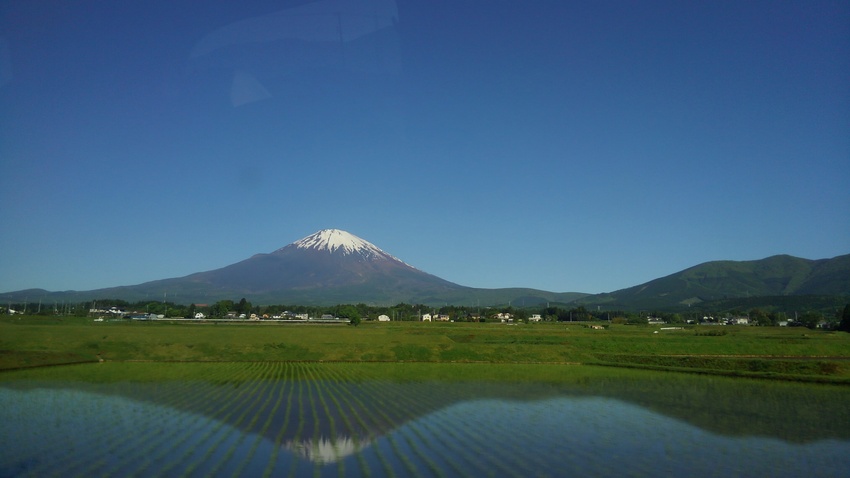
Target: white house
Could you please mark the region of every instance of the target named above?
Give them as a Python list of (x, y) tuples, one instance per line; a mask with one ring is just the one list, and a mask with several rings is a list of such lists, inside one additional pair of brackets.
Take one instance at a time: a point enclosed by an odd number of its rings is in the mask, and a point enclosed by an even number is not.
[(513, 318), (512, 314), (508, 313), (497, 313), (495, 317), (504, 323), (505, 322), (513, 322)]
[(380, 322), (385, 322), (390, 321), (390, 320), (389, 316), (382, 314), (383, 315), (379, 315), (377, 320)]
[(426, 314), (423, 314), (421, 320), (424, 321), (432, 321), (432, 317), (431, 314)]
[(530, 318), (529, 319), (530, 322), (539, 322), (543, 319), (542, 318), (540, 314), (532, 314)]

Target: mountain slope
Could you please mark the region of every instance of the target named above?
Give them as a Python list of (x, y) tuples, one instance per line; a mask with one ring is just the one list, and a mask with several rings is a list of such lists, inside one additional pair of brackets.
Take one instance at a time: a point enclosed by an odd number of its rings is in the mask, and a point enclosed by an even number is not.
[(579, 293), (555, 293), (530, 289), (478, 289), (459, 285), (416, 269), (370, 243), (350, 233), (335, 229), (325, 229), (270, 253), (257, 254), (247, 259), (221, 268), (180, 277), (153, 281), (135, 285), (84, 291), (49, 292), (41, 290), (30, 290), (3, 294), (4, 300), (25, 302), (29, 299), (55, 301), (87, 301), (101, 299), (121, 299), (129, 301), (166, 300), (178, 303), (212, 303), (219, 300), (244, 298), (256, 304), (331, 305), (345, 303), (362, 303), (388, 305), (403, 302), (430, 305), (469, 305), (528, 304), (552, 302), (567, 302), (586, 295)]
[(806, 295), (850, 295), (850, 255), (839, 256), (831, 259), (809, 260), (786, 255), (777, 255), (760, 260), (750, 261), (716, 261), (704, 263), (640, 285), (605, 294), (601, 294), (585, 298), (582, 302), (596, 305), (621, 306), (625, 308), (640, 308), (669, 307), (696, 304), (701, 302), (740, 297)]
[(330, 229), (318, 232), (268, 254), (257, 254), (246, 260), (218, 269), (197, 273), (184, 277), (143, 284), (139, 287), (170, 290), (183, 297), (182, 301), (199, 298), (198, 294), (206, 291), (205, 299), (244, 297), (263, 303), (284, 303), (288, 302), (309, 303), (371, 302), (403, 301), (415, 296), (440, 295), (447, 292), (469, 289), (418, 270), (366, 241), (345, 231)]
[(21, 303), (29, 301), (79, 302), (103, 299), (121, 299), (133, 302), (166, 300), (181, 304), (214, 302), (220, 300), (245, 298), (255, 304), (331, 305), (346, 303), (364, 303), (376, 305), (390, 305), (402, 302), (437, 306), (446, 304), (472, 306), (512, 305), (519, 307), (576, 303), (626, 309), (680, 308), (690, 305), (733, 298), (813, 295), (838, 297), (850, 295), (850, 255), (818, 260), (810, 260), (784, 255), (753, 261), (711, 261), (634, 287), (604, 294), (590, 295), (576, 292), (558, 293), (523, 288), (481, 289), (462, 286), (416, 269), (361, 238), (338, 229), (325, 229), (269, 253), (257, 254), (247, 259), (218, 269), (134, 285), (86, 291), (51, 292), (35, 289), (1, 294), (4, 301)]

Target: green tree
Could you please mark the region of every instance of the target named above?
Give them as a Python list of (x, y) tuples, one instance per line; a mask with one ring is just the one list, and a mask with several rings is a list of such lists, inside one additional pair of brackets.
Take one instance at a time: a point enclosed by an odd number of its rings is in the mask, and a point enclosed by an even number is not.
[(570, 310), (571, 316), (571, 321), (588, 321), (592, 319), (590, 312), (582, 305), (577, 307)]
[(210, 309), (210, 316), (217, 317), (222, 317), (226, 315), (232, 309), (234, 304), (231, 300), (221, 300), (212, 305)]
[(514, 318), (516, 322), (520, 322), (527, 323), (529, 322), (529, 315), (527, 311), (520, 309), (518, 309), (514, 311)]
[(846, 332), (850, 332), (850, 303), (845, 305), (845, 306), (841, 315), (840, 321), (838, 326), (838, 330), (844, 331)]
[(769, 315), (757, 307), (749, 311), (750, 322), (756, 324), (760, 326), (767, 326), (772, 325)]
[(243, 297), (233, 308), (234, 311), (240, 314), (249, 314), (252, 310), (252, 304)]
[(342, 318), (347, 318), (352, 325), (359, 325), (361, 320), (361, 316), (360, 312), (356, 306), (348, 304), (338, 307), (336, 311), (336, 316)]
[(799, 322), (804, 326), (810, 329), (815, 329), (820, 321), (822, 316), (814, 312), (808, 311), (799, 316)]
[(778, 326), (782, 318), (778, 312), (770, 312), (768, 315), (769, 325), (776, 326)]

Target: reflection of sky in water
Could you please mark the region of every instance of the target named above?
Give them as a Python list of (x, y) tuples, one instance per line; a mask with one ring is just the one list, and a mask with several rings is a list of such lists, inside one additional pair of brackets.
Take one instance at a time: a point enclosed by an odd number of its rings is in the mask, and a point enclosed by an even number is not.
[(465, 429), (456, 441), (446, 446), (463, 446), (464, 440), (481, 440), (493, 446), (500, 452), (491, 459), (496, 465), (506, 470), (523, 468), (551, 476), (574, 473), (580, 477), (589, 474), (611, 476), (629, 475), (644, 476), (658, 474), (673, 476), (837, 476), (850, 465), (850, 444), (833, 441), (796, 445), (766, 438), (732, 438), (715, 435), (669, 418), (613, 399), (597, 398), (559, 398), (529, 403), (493, 400), (465, 402), (448, 408), (411, 425), (429, 424), (439, 429), (458, 424)]
[(233, 404), (221, 420), (143, 401), (68, 389), (33, 389), (25, 391), (0, 388), (0, 423), (4, 426), (0, 446), (0, 475), (123, 476), (133, 474), (145, 476), (194, 475), (259, 476), (270, 470), (274, 476), (293, 474), (297, 476), (418, 475), (477, 476), (483, 474), (557, 476), (616, 475), (725, 476), (839, 476), (850, 467), (850, 442), (822, 441), (801, 445), (765, 438), (733, 438), (716, 435), (690, 425), (617, 400), (605, 398), (553, 398), (535, 401), (484, 399), (459, 402), (419, 417), (413, 417), (378, 436), (313, 436), (314, 430), (302, 430), (293, 437), (276, 437), (281, 445), (275, 446), (276, 430), (262, 429), (265, 417)]

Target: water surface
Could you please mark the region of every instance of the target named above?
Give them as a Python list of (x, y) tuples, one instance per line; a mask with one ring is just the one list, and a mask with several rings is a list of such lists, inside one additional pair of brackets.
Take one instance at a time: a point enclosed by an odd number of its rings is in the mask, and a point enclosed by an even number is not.
[(850, 435), (845, 388), (565, 366), (552, 371), (557, 378), (528, 379), (523, 368), (507, 369), (516, 379), (454, 377), (457, 368), (407, 368), (383, 375), (378, 367), (362, 367), (355, 364), (276, 364), (185, 365), (179, 364), (126, 364), (88, 365), (2, 375), (0, 382), (0, 476), (655, 476), (843, 476), (850, 467)]

